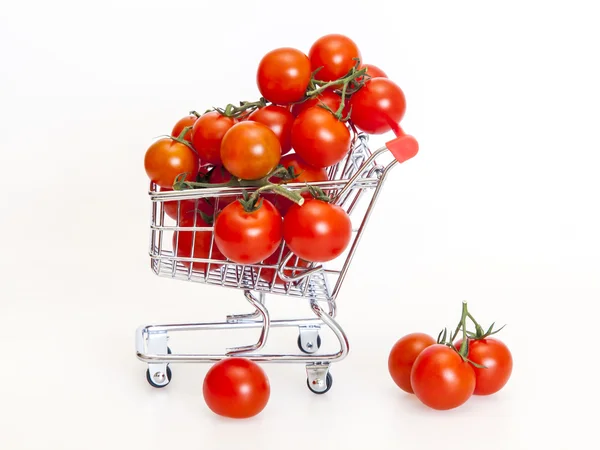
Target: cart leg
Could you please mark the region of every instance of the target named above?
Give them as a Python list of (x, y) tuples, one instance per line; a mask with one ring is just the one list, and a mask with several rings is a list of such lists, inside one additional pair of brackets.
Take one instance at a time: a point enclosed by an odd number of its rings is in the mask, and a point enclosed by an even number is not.
[[(148, 383), (154, 387), (161, 388), (169, 384), (172, 376), (171, 371), (167, 363), (154, 362), (152, 363), (148, 363), (148, 367), (146, 375)], [(168, 347), (168, 336), (166, 332), (155, 332), (148, 335), (147, 341), (148, 351), (153, 354), (164, 355), (171, 353)]]
[[(257, 319), (262, 316), (261, 310), (255, 306), (255, 311), (252, 313), (244, 314), (228, 315), (225, 320), (229, 323), (237, 323), (247, 321), (252, 321)], [(258, 299), (258, 303), (264, 306), (265, 302), (265, 293), (261, 292), (260, 291)], [(249, 291), (245, 291), (246, 296)]]

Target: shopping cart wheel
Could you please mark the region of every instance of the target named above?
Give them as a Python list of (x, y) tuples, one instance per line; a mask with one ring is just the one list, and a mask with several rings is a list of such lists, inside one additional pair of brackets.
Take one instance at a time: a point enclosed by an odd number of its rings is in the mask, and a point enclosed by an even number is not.
[[(150, 369), (147, 369), (146, 376), (148, 383), (152, 386), (156, 388), (162, 388), (168, 385), (172, 378), (172, 374), (171, 370), (168, 365), (166, 369), (166, 374), (159, 372), (155, 372), (152, 376), (150, 373)], [(163, 380), (163, 384), (158, 384), (152, 379)], [(166, 375), (166, 379), (164, 378)]]
[[(167, 364), (166, 368), (166, 372), (156, 371), (152, 374), (150, 372), (150, 368), (147, 369), (146, 374), (146, 379), (150, 385), (156, 388), (162, 388), (168, 385), (172, 378), (172, 373), (170, 368)], [(167, 353), (172, 354), (171, 348), (167, 347)]]
[(308, 327), (300, 326), (299, 329), (299, 334), (297, 343), (300, 350), (304, 353), (311, 354), (317, 352), (321, 345), (321, 338), (319, 334), (319, 327)]
[(310, 341), (307, 342), (302, 339), (302, 335), (298, 335), (298, 341), (297, 341), (299, 349), (303, 352), (309, 354), (315, 353), (321, 346), (321, 339), (320, 335), (317, 335), (316, 342), (316, 346)]
[(327, 372), (324, 389), (316, 386), (312, 387), (314, 386), (311, 384), (310, 376), (307, 380), (307, 385), (308, 387), (313, 393), (318, 394), (323, 394), (329, 391), (333, 383), (333, 379), (331, 373)]

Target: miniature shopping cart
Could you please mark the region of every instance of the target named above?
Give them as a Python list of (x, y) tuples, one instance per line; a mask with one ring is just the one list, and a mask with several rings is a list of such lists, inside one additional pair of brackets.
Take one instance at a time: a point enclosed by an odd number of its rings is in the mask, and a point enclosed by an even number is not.
[[(398, 162), (402, 163), (416, 155), (418, 148), (417, 141), (397, 128), (395, 138), (373, 153), (368, 148), (368, 136), (353, 130), (352, 148), (345, 159), (328, 169), (328, 181), (310, 183), (319, 187), (350, 215), (353, 229), (351, 241), (345, 252), (335, 260), (324, 264), (301, 265), (283, 243), (278, 251), (280, 256), (275, 264), (240, 265), (226, 260), (212, 259), (212, 249), (208, 258), (194, 258), (177, 256), (177, 239), (173, 237), (180, 231), (204, 231), (212, 233), (212, 246), (215, 247), (213, 227), (182, 227), (165, 213), (165, 202), (177, 202), (178, 212), (181, 201), (212, 199), (216, 212), (220, 198), (240, 195), (245, 191), (250, 192), (257, 188), (226, 187), (160, 192), (158, 186), (151, 184), (149, 195), (152, 203), (150, 248), (151, 268), (158, 276), (242, 290), (247, 300), (254, 309), (254, 313), (227, 316), (224, 322), (214, 322), (140, 326), (136, 334), (137, 357), (148, 365), (146, 375), (148, 383), (157, 388), (166, 386), (172, 378), (170, 363), (189, 363), (216, 362), (229, 357), (241, 357), (260, 362), (289, 362), (306, 364), (307, 384), (312, 392), (322, 394), (331, 388), (332, 378), (329, 372), (330, 364), (345, 358), (349, 351), (348, 338), (336, 320), (336, 300), (372, 211), (388, 173)], [(258, 342), (249, 345), (230, 348), (219, 354), (203, 353), (187, 354), (172, 352), (167, 343), (171, 333), (229, 329), (234, 328), (257, 328), (261, 330)], [(266, 294), (293, 297), (305, 300), (312, 313), (309, 317), (272, 320), (265, 301)], [(298, 327), (297, 351), (291, 353), (268, 354), (261, 351), (268, 341), (270, 329), (276, 327)], [(321, 341), (320, 330), (322, 326), (329, 327), (339, 341), (339, 352), (320, 354)], [(285, 186), (295, 191), (305, 187), (304, 183), (290, 183)], [(261, 271), (271, 270), (272, 277), (261, 276)], [(203, 271), (196, 270), (195, 262), (202, 263)], [(385, 164), (380, 161), (387, 157), (389, 161)]]

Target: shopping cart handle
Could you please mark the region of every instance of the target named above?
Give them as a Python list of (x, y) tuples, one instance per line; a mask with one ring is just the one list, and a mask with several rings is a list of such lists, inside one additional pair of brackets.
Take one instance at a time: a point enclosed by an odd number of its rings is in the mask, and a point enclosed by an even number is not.
[(393, 130), (397, 137), (392, 140), (387, 142), (386, 146), (391, 152), (399, 163), (402, 163), (413, 157), (418, 153), (419, 147), (417, 140), (412, 136), (405, 134), (403, 130), (398, 126)]

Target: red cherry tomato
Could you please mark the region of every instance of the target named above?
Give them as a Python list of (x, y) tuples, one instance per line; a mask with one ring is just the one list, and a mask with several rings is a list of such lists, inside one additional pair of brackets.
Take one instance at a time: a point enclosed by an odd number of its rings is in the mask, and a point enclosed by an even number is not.
[(223, 138), (221, 146), (221, 159), (225, 168), (235, 177), (246, 180), (256, 180), (264, 177), (277, 167), (281, 157), (281, 145), (275, 133), (268, 127), (262, 123), (251, 121), (244, 121), (236, 124), (228, 131)]
[[(173, 234), (172, 243), (177, 257), (188, 258), (200, 258), (221, 260), (225, 260), (225, 258), (216, 245), (212, 245), (212, 231), (177, 231)], [(179, 221), (179, 227), (189, 227), (191, 228), (210, 227), (202, 218), (200, 214), (196, 214), (195, 219), (193, 214), (188, 214)], [(197, 271), (204, 272), (210, 263), (204, 262), (199, 262), (181, 261), (181, 264), (188, 268), (192, 265), (192, 270)], [(209, 269), (212, 270), (220, 268), (222, 264), (211, 263)]]
[(255, 121), (263, 124), (270, 128), (275, 134), (279, 140), (281, 145), (281, 154), (284, 155), (291, 150), (291, 133), (294, 117), (290, 111), (286, 108), (274, 105), (269, 105), (253, 112), (248, 118), (248, 120)]
[[(284, 275), (289, 276), (297, 275), (302, 272), (311, 264), (295, 256), (291, 256), (283, 271)], [(269, 283), (275, 282), (275, 284), (283, 284), (285, 283), (277, 274), (277, 269), (266, 268), (262, 268), (259, 277)], [(265, 260), (263, 264), (270, 265), (275, 265), (279, 263), (280, 250), (278, 249), (275, 253)], [(283, 259), (289, 252), (286, 247), (282, 256)]]
[(424, 349), (432, 345), (436, 344), (436, 340), (432, 337), (424, 333), (411, 333), (398, 340), (393, 346), (388, 359), (388, 370), (394, 382), (403, 390), (408, 393), (413, 393), (413, 391), (410, 380), (412, 368), (415, 360)]
[(307, 199), (302, 206), (295, 204), (290, 207), (284, 219), (283, 234), (285, 241), (294, 254), (307, 261), (314, 262), (325, 262), (334, 259), (344, 252), (351, 239), (352, 233), (351, 220), (341, 207), (321, 200), (313, 199)]
[(404, 115), (406, 107), (406, 103), (404, 95), (400, 87), (390, 80), (386, 78), (373, 78), (366, 81), (364, 86), (354, 93), (350, 99), (351, 113), (351, 119), (358, 128), (369, 134), (382, 134), (394, 128), (401, 120)]
[(351, 142), (351, 135), (346, 125), (329, 112), (317, 105), (304, 111), (296, 118), (292, 130), (292, 145), (296, 152), (309, 164), (318, 168), (324, 168), (335, 164), (343, 159), (349, 151)]
[(310, 82), (311, 74), (310, 62), (307, 56), (299, 50), (292, 48), (278, 48), (267, 53), (260, 62), (257, 73), (257, 82), (259, 90), (264, 98), (275, 104), (285, 105), (302, 99)]
[[(179, 137), (184, 128), (193, 126), (198, 117), (193, 114), (184, 117), (177, 122), (173, 128), (171, 135), (174, 137)], [(191, 143), (192, 130), (191, 129), (184, 135), (183, 139)]]
[[(213, 206), (207, 198), (201, 198), (199, 199), (182, 200), (176, 201), (177, 200), (163, 202), (164, 210), (168, 216), (177, 221), (179, 216), (180, 219), (189, 214), (192, 214), (196, 211), (200, 211), (207, 215), (212, 216), (213, 214)], [(172, 189), (165, 188), (161, 188), (161, 192), (172, 191)], [(177, 214), (179, 209), (179, 215)]]
[(231, 418), (248, 418), (259, 414), (266, 406), (270, 397), (270, 386), (268, 378), (262, 368), (255, 363), (247, 359), (230, 357), (222, 360), (210, 368), (206, 375), (203, 385), (203, 393), (206, 404), (215, 414)]
[(315, 75), (316, 80), (329, 81), (339, 79), (348, 73), (356, 63), (355, 58), (360, 58), (360, 52), (356, 44), (351, 39), (346, 36), (338, 34), (330, 34), (320, 38), (314, 43), (310, 49), (309, 54), (310, 63), (312, 72), (321, 67), (323, 68)]
[(199, 168), (199, 164), (198, 155), (191, 149), (187, 146), (170, 138), (163, 138), (153, 143), (146, 152), (144, 163), (146, 173), (151, 180), (162, 188), (172, 188), (176, 177), (183, 173), (187, 173), (185, 181), (195, 181)]
[(378, 67), (372, 64), (361, 64), (363, 65), (359, 66), (359, 70), (365, 68), (367, 68), (367, 75), (368, 75), (372, 78), (380, 77), (384, 78), (388, 78), (386, 73)]
[[(507, 346), (499, 340), (490, 337), (483, 339), (474, 339), (469, 341), (469, 346), (468, 359), (480, 365), (486, 366), (482, 368), (473, 367), (476, 378), (476, 386), (474, 392), (475, 395), (488, 395), (496, 393), (504, 387), (508, 381), (512, 372), (513, 362), (511, 353)], [(462, 342), (461, 339), (455, 345), (459, 349)]]
[(255, 264), (271, 256), (278, 248), (282, 240), (282, 219), (280, 214), (272, 203), (267, 200), (263, 199), (262, 204), (258, 209), (252, 212), (246, 212), (239, 201), (234, 202), (225, 207), (218, 215), (214, 225), (215, 242), (222, 253), (231, 260), (240, 264)]
[(234, 119), (221, 115), (218, 111), (213, 111), (205, 114), (198, 118), (194, 124), (192, 131), (192, 143), (202, 161), (206, 163), (217, 164), (221, 164), (221, 159), (220, 152), (222, 140), (225, 134), (235, 123)]
[(415, 394), (425, 405), (438, 410), (446, 410), (455, 408), (465, 403), (473, 395), (476, 380), (473, 366), (467, 362), (454, 350), (442, 344), (434, 344), (424, 349), (415, 360), (411, 373), (411, 385)]
[[(301, 103), (294, 104), (291, 111), (294, 117), (298, 116), (303, 112), (311, 107), (323, 104), (328, 107), (333, 111), (336, 112), (341, 102), (341, 97), (332, 90), (326, 89), (318, 96), (305, 101)], [(343, 115), (346, 116), (349, 105), (349, 99), (347, 99)]]
[[(232, 176), (223, 166), (215, 166), (213, 170), (210, 173), (208, 181), (212, 184), (219, 184), (226, 183), (230, 181)], [(212, 200), (217, 208), (221, 210), (231, 203), (237, 199), (237, 196), (222, 196), (218, 197), (218, 205), (217, 202), (217, 196)]]

